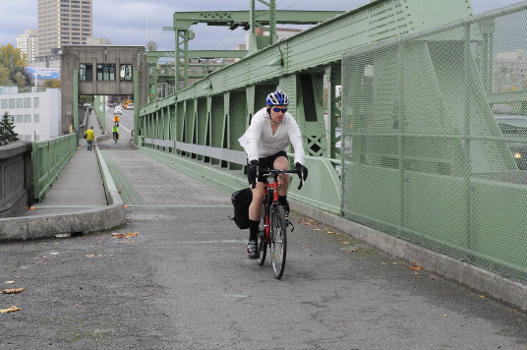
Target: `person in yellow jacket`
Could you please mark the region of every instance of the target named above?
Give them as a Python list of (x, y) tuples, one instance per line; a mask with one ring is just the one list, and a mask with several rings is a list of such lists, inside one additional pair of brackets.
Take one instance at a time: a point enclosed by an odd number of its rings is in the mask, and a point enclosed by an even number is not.
[(86, 130), (85, 133), (85, 138), (87, 142), (87, 150), (90, 151), (92, 150), (93, 142), (95, 139), (94, 133), (93, 126), (91, 126), (90, 129)]

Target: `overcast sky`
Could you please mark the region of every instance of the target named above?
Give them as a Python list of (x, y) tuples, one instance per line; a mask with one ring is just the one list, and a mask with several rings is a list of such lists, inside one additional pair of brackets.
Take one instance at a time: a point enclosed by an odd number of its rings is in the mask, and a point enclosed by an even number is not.
[[(114, 45), (144, 45), (147, 39), (154, 41), (158, 44), (158, 50), (174, 50), (174, 33), (162, 31), (162, 26), (171, 26), (173, 13), (179, 11), (249, 10), (249, 0), (194, 0), (190, 1), (176, 0), (155, 0), (156, 4), (150, 0), (93, 0), (93, 37), (108, 38)], [(0, 44), (4, 45), (10, 43), (16, 46), (16, 37), (23, 33), (26, 28), (37, 28), (37, 0), (0, 0)], [(190, 42), (190, 49), (233, 49), (235, 44), (245, 42), (245, 31), (238, 29), (232, 32), (225, 27), (208, 27), (204, 23), (191, 28), (196, 34), (196, 38)], [(277, 0), (277, 6), (278, 10), (341, 10), (348, 11), (366, 4), (370, 0)], [(519, 2), (521, 0), (472, 0), (473, 11), (477, 14)]]

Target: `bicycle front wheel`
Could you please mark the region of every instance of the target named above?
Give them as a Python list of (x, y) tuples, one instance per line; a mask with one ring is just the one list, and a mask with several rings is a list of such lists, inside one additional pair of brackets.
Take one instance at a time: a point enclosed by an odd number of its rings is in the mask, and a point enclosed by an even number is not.
[(286, 259), (287, 239), (287, 227), (286, 212), (282, 205), (275, 205), (272, 210), (271, 227), (271, 262), (275, 278), (280, 279), (282, 276), (284, 271)]

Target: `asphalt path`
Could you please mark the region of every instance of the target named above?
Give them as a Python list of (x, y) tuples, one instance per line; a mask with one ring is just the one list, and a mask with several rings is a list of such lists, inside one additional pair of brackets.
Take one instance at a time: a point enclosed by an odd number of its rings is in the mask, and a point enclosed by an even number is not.
[[(129, 141), (131, 136), (131, 133), (134, 128), (134, 110), (124, 110), (120, 116), (119, 127), (120, 140), (119, 138), (118, 144), (125, 145), (129, 145)], [(105, 115), (106, 117), (105, 126), (106, 132), (112, 134), (112, 127), (114, 123), (114, 108), (108, 108)]]
[(149, 158), (144, 154), (108, 140), (101, 146), (116, 182), (128, 204), (126, 225), (109, 232), (97, 232), (74, 237), (0, 244), (0, 289), (26, 288), (19, 294), (0, 294), (0, 309), (16, 306), (21, 310), (0, 315), (0, 349), (318, 349), (527, 349), (526, 314), (466, 287), (413, 266), (294, 213), (291, 217), (296, 229), (289, 235), (287, 262), (283, 280), (275, 280), (268, 262), (262, 267), (246, 257), (247, 231), (239, 231), (228, 217), (232, 213), (229, 196), (176, 171), (170, 165)]

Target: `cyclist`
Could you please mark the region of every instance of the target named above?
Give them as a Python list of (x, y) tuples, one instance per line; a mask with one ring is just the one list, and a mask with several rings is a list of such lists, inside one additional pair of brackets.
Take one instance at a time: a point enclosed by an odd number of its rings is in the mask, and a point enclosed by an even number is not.
[[(283, 170), (288, 170), (287, 149), (291, 143), (294, 149), (294, 156), (295, 168), (301, 171), (304, 181), (307, 177), (308, 171), (304, 164), (305, 157), (300, 129), (293, 116), (286, 111), (289, 101), (287, 95), (280, 91), (275, 91), (266, 96), (266, 106), (253, 115), (249, 128), (239, 140), (240, 145), (244, 148), (248, 156), (248, 162), (247, 171), (248, 181), (253, 193), (252, 201), (249, 207), (250, 233), (247, 251), (248, 257), (253, 259), (257, 257), (257, 249), (256, 245), (260, 219), (262, 214), (262, 202), (265, 195), (265, 178), (259, 175), (259, 167)], [(288, 175), (281, 175), (279, 179), (279, 201), (289, 213), (289, 206), (286, 198), (289, 180)]]
[(119, 132), (118, 128), (119, 124), (116, 122), (115, 122), (113, 127), (112, 128), (113, 140), (114, 138), (115, 143), (117, 143), (117, 141), (119, 138)]
[(116, 114), (114, 116), (114, 122), (117, 123), (120, 121), (120, 117)]

